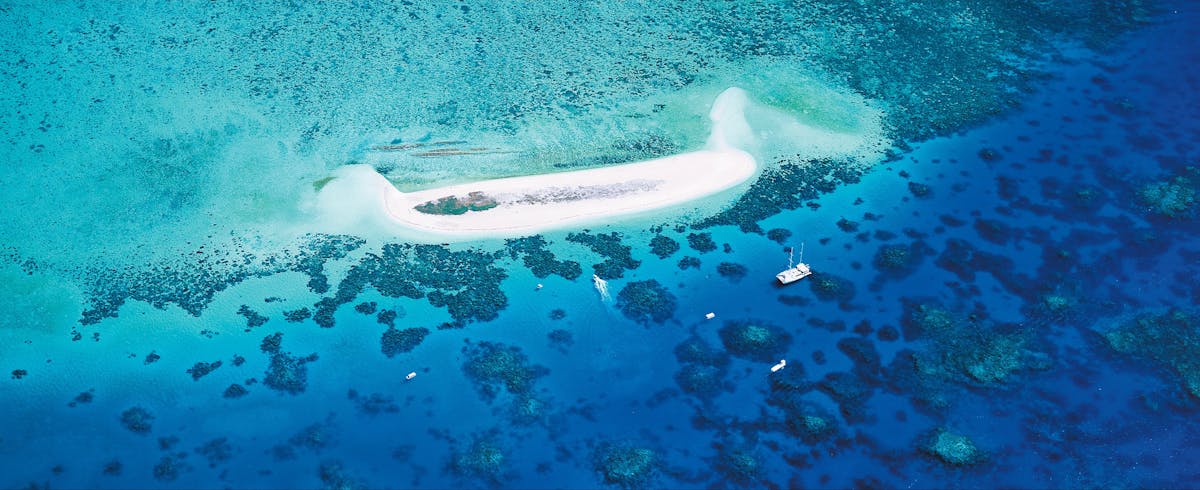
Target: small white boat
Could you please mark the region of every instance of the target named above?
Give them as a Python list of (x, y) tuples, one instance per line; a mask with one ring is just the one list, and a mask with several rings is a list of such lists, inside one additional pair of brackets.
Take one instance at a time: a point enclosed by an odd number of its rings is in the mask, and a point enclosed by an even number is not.
[(607, 281), (606, 281), (595, 274), (593, 276), (593, 281), (595, 289), (596, 289), (601, 297), (602, 301), (608, 301), (611, 299), (607, 285)]
[(803, 262), (803, 242), (800, 257), (800, 262), (793, 266), (792, 252), (789, 248), (789, 264), (787, 269), (781, 272), (776, 275), (777, 280), (782, 284), (786, 285), (800, 280), (811, 275), (813, 273), (809, 265)]
[(708, 312), (705, 316), (706, 319), (712, 319), (716, 317), (715, 313), (711, 312), (709, 314)]
[(415, 372), (411, 372), (405, 376), (405, 380), (410, 380), (416, 377), (417, 375), (417, 373)]
[(777, 372), (782, 369), (786, 366), (786, 360), (781, 359), (778, 364), (775, 365), (771, 367), (771, 372), (773, 373)]

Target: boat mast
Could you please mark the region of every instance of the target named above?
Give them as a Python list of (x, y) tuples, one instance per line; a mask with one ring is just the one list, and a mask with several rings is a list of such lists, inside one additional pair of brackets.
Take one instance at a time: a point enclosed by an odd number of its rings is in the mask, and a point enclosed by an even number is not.
[(789, 247), (789, 260), (788, 269), (791, 269), (793, 266), (793, 257), (794, 247)]
[(800, 262), (803, 263), (804, 241), (802, 244), (800, 254)]

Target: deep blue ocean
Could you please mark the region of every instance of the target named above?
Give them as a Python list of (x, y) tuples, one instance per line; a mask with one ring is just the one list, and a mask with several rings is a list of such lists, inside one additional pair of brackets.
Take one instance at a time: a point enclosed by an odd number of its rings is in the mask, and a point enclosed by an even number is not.
[[(0, 2), (6, 33), (0, 58), (0, 158), (0, 488), (1195, 488), (1200, 486), (1200, 73), (1200, 6), (1194, 2), (910, 2), (622, 2), (418, 2), (223, 2)], [(367, 163), (402, 188), (634, 161), (689, 150), (703, 140), (702, 115), (714, 89), (734, 85), (820, 127), (849, 132), (877, 113), (887, 128), (887, 154), (800, 158), (795, 141), (764, 147), (767, 170), (714, 213), (646, 216), (519, 237), (427, 244), (358, 234), (311, 220), (312, 197), (338, 166)], [(786, 287), (773, 279), (801, 249), (815, 275)], [(487, 148), (448, 155), (392, 151), (380, 145), (420, 149)], [(608, 299), (593, 286), (592, 273), (607, 279)]]

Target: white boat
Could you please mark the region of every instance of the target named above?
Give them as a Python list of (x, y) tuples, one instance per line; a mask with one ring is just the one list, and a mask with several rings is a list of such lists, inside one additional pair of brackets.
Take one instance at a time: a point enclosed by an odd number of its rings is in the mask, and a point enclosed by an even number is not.
[(786, 367), (786, 360), (781, 359), (778, 363), (771, 367), (770, 371), (773, 373), (777, 372)]
[(789, 264), (787, 269), (781, 272), (776, 275), (777, 280), (782, 284), (786, 285), (800, 280), (807, 277), (813, 273), (809, 265), (803, 262), (803, 242), (800, 257), (801, 261), (793, 266), (792, 254), (792, 250), (789, 249)]
[(417, 376), (417, 373), (415, 372), (411, 372), (405, 376), (405, 380), (411, 380)]
[(593, 282), (596, 289), (601, 297), (602, 301), (609, 301), (611, 298), (608, 289), (606, 281), (595, 274), (593, 276)]

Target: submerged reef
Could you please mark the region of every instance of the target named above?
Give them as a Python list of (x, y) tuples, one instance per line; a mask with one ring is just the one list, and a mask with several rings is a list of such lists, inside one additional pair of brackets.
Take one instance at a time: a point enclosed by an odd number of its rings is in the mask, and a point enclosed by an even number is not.
[(882, 244), (873, 257), (873, 263), (878, 275), (869, 288), (877, 291), (885, 280), (898, 280), (909, 276), (919, 268), (923, 261), (925, 256), (933, 254), (933, 249), (921, 241), (915, 241), (907, 245), (893, 244)]
[(692, 336), (675, 346), (674, 353), (681, 366), (674, 379), (681, 390), (702, 400), (709, 400), (729, 387), (725, 379), (725, 369), (729, 362), (729, 357), (725, 352), (715, 349), (699, 337)]
[(884, 371), (893, 390), (909, 393), (926, 408), (942, 409), (948, 404), (948, 384), (989, 388), (1002, 388), (1022, 373), (1047, 369), (1052, 364), (1049, 356), (1041, 352), (1032, 333), (1016, 325), (992, 323), (980, 310), (965, 315), (950, 309), (936, 301), (905, 298), (901, 326), (903, 337), (923, 347), (918, 351), (903, 350), (897, 354), (890, 365)]
[(791, 343), (791, 336), (782, 327), (768, 322), (743, 320), (744, 321), (727, 321), (718, 332), (722, 342), (726, 349), (731, 355), (753, 361), (775, 363), (784, 356)]
[(187, 370), (187, 373), (189, 373), (194, 381), (196, 381), (220, 367), (222, 366), (222, 361), (218, 360), (210, 363), (201, 361), (196, 363), (193, 367)]
[(1174, 309), (1163, 313), (1142, 313), (1103, 333), (1104, 340), (1115, 352), (1146, 361), (1166, 369), (1178, 376), (1182, 386), (1195, 398), (1200, 398), (1200, 316), (1185, 310)]
[(152, 423), (155, 418), (149, 411), (139, 406), (134, 406), (122, 412), (120, 419), (123, 426), (132, 432), (140, 434), (147, 434), (151, 431)]
[(710, 460), (710, 464), (731, 481), (740, 485), (746, 485), (758, 482), (764, 475), (762, 459), (752, 448), (738, 445), (718, 443), (714, 445), (718, 448), (718, 455)]
[(382, 335), (381, 340), (381, 350), (384, 355), (391, 358), (398, 354), (409, 352), (416, 348), (430, 332), (428, 329), (419, 327), (400, 330), (390, 326)]
[(690, 248), (702, 254), (714, 251), (717, 249), (717, 244), (713, 241), (711, 233), (689, 233), (686, 238)]
[(854, 283), (849, 280), (831, 273), (825, 272), (815, 272), (807, 280), (811, 290), (817, 298), (826, 301), (832, 301), (837, 303), (844, 309), (849, 307), (849, 302), (855, 297), (856, 289)]
[(584, 245), (606, 259), (602, 262), (593, 265), (594, 273), (606, 281), (623, 277), (625, 270), (633, 270), (640, 266), (641, 262), (632, 258), (632, 247), (621, 244), (621, 235), (616, 232), (605, 234), (593, 234), (585, 232), (582, 233), (570, 233), (565, 240)]
[[(119, 309), (128, 299), (142, 301), (162, 310), (172, 303), (194, 316), (198, 316), (218, 292), (253, 277), (262, 277), (289, 271), (302, 272), (310, 277), (310, 290), (321, 292), (328, 288), (323, 266), (327, 261), (340, 259), (365, 244), (362, 239), (340, 235), (309, 234), (301, 238), (296, 249), (261, 258), (252, 252), (240, 249), (241, 243), (233, 242), (228, 250), (205, 250), (203, 245), (197, 253), (181, 259), (184, 263), (151, 264), (140, 268), (87, 268), (82, 276), (89, 303), (80, 320), (81, 325), (95, 324), (106, 318), (116, 317)], [(248, 326), (253, 327), (265, 323), (265, 319), (245, 308)]]
[(680, 250), (680, 244), (675, 240), (667, 236), (660, 234), (656, 234), (651, 240), (649, 244), (652, 253), (661, 259), (665, 259), (669, 257)]
[(234, 449), (226, 437), (218, 437), (207, 442), (200, 446), (195, 448), (194, 452), (204, 457), (208, 462), (209, 468), (214, 468), (223, 463), (227, 462), (232, 458)]
[(627, 283), (617, 295), (616, 304), (624, 316), (645, 326), (655, 323), (660, 324), (672, 318), (675, 311), (677, 302), (675, 296), (656, 280), (652, 279)]
[(369, 488), (368, 484), (364, 480), (350, 475), (339, 461), (323, 462), (318, 469), (318, 475), (323, 485), (322, 489), (337, 490), (365, 490)]
[(508, 305), (508, 299), (498, 285), (508, 274), (495, 264), (500, 254), (483, 253), (475, 250), (452, 251), (442, 246), (402, 244), (383, 245), (380, 255), (369, 254), (349, 270), (345, 278), (339, 283), (334, 296), (325, 298), (317, 304), (316, 321), (323, 327), (333, 327), (332, 312), (340, 305), (349, 303), (368, 286), (372, 286), (383, 296), (396, 298), (427, 299), (432, 306), (446, 308), (454, 320), (443, 327), (461, 327), (471, 322), (493, 320)]
[(629, 442), (605, 442), (598, 446), (593, 454), (593, 464), (595, 468), (601, 475), (604, 483), (616, 485), (626, 489), (647, 487), (656, 474), (659, 464), (659, 458), (653, 450), (635, 445)]
[(983, 454), (970, 439), (963, 435), (943, 429), (939, 429), (921, 446), (922, 450), (946, 464), (954, 466), (966, 466), (981, 463), (984, 458)]
[(748, 273), (748, 268), (742, 264), (727, 262), (721, 262), (717, 268), (718, 274), (734, 282), (740, 282)]
[[(364, 288), (371, 286), (385, 296), (428, 300), (434, 307), (446, 307), (454, 321), (447, 327), (461, 327), (471, 322), (493, 320), (507, 305), (507, 298), (498, 285), (508, 274), (494, 263), (500, 255), (473, 250), (451, 251), (440, 245), (386, 244), (375, 254), (368, 254), (350, 269), (332, 296), (323, 298), (314, 305), (313, 311), (303, 308), (285, 312), (286, 321), (298, 322), (310, 317), (321, 327), (333, 327), (335, 310), (341, 305), (351, 303)], [(262, 258), (249, 253), (224, 252), (203, 255), (188, 267), (156, 266), (142, 272), (96, 270), (89, 273), (89, 288), (94, 293), (80, 323), (88, 325), (113, 316), (127, 299), (143, 300), (159, 309), (174, 303), (196, 317), (216, 293), (247, 279), (291, 271), (302, 272), (310, 277), (309, 286), (313, 292), (325, 294), (330, 289), (324, 270), (326, 262), (343, 258), (366, 243), (360, 238), (334, 235), (307, 235), (298, 251)], [(266, 318), (246, 307), (238, 311), (247, 318), (248, 328), (266, 324)], [(574, 267), (569, 262), (556, 264), (556, 273), (572, 276)]]
[(1146, 184), (1137, 189), (1136, 193), (1138, 204), (1144, 207), (1146, 213), (1153, 217), (1177, 220), (1197, 217), (1197, 204), (1200, 193), (1200, 172), (1193, 169), (1189, 175), (1180, 175), (1170, 179)]
[(506, 460), (504, 452), (495, 441), (496, 437), (493, 433), (481, 436), (477, 436), (466, 450), (456, 450), (452, 452), (449, 469), (452, 473), (459, 476), (475, 479), (492, 486), (499, 485), (503, 480), (506, 467)]
[(702, 228), (724, 225), (733, 225), (748, 233), (764, 233), (758, 222), (786, 210), (793, 210), (825, 193), (833, 191), (838, 185), (858, 182), (863, 171), (857, 163), (846, 160), (822, 159), (800, 162), (784, 160), (777, 165), (765, 168), (755, 182), (729, 208), (696, 223), (695, 227)]
[(354, 402), (359, 412), (371, 416), (375, 416), (384, 413), (399, 413), (400, 409), (392, 397), (379, 393), (372, 393), (368, 395), (363, 395), (352, 389), (348, 391), (347, 398)]
[(270, 361), (262, 383), (273, 390), (294, 395), (304, 392), (307, 387), (307, 364), (318, 360), (318, 355), (314, 353), (304, 357), (298, 357), (281, 350), (282, 334), (277, 332), (264, 338), (259, 348), (269, 355)]
[(571, 260), (561, 261), (556, 259), (555, 255), (547, 249), (548, 244), (542, 235), (533, 236), (516, 239), (509, 239), (505, 241), (506, 247), (513, 259), (521, 257), (525, 266), (538, 278), (545, 278), (552, 274), (560, 276), (568, 280), (574, 280), (582, 274), (582, 269), (579, 263)]
[(526, 356), (519, 347), (490, 342), (481, 342), (477, 344), (469, 344), (461, 350), (466, 358), (462, 368), (467, 377), (473, 382), (483, 398), (489, 402), (499, 394), (501, 386), (511, 394), (521, 395), (529, 393), (533, 390), (535, 381), (549, 372), (545, 367), (531, 364)]

